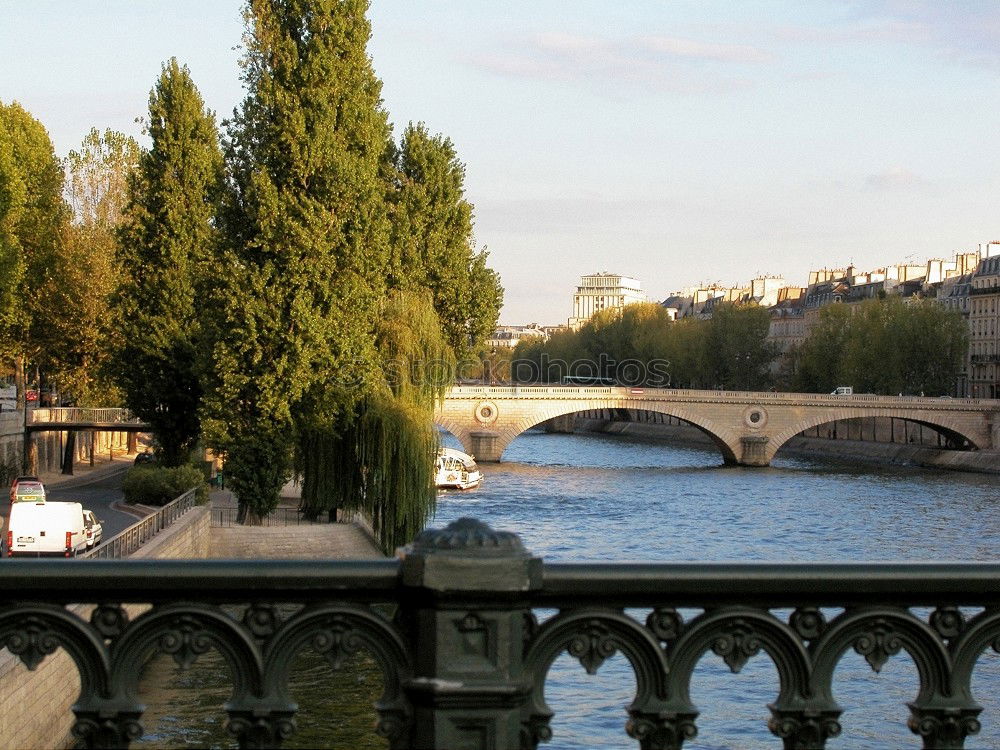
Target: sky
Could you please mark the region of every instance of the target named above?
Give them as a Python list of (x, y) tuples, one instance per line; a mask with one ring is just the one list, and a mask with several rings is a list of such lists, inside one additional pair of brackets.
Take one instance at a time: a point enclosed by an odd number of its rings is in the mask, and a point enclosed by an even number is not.
[[(466, 195), (475, 206), (476, 243), (487, 249), (506, 290), (503, 323), (565, 323), (580, 275), (607, 270), (638, 278), (652, 299), (700, 283), (744, 284), (758, 274), (776, 275), (804, 287), (809, 269), (855, 265), (861, 270), (957, 253), (1000, 238), (1000, 2), (890, 0), (777, 2), (684, 0), (374, 0), (369, 15), (374, 30), (369, 48), (396, 134), (412, 120), (451, 138), (466, 168)], [(0, 0), (0, 101), (17, 100), (47, 127), (60, 156), (77, 147), (90, 127), (113, 128), (141, 137), (141, 117), (162, 62), (172, 56), (188, 66), (209, 107), (226, 118), (245, 96), (239, 76), (241, 0)]]

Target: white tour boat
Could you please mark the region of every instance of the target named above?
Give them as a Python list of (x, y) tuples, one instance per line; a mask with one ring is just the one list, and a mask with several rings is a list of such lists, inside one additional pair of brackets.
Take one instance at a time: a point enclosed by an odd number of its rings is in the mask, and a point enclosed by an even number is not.
[(441, 448), (436, 459), (435, 470), (435, 479), (436, 487), (440, 489), (470, 489), (478, 486), (482, 480), (482, 475), (475, 462), (473, 456), (454, 449), (446, 448)]

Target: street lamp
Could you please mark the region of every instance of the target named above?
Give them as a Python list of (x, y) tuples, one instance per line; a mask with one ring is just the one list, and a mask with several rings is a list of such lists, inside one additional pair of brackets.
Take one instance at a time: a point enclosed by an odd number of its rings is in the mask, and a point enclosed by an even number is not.
[(751, 371), (750, 364), (753, 356), (748, 352), (740, 354), (736, 354), (737, 368), (742, 361), (745, 369), (746, 386), (745, 390), (750, 391)]

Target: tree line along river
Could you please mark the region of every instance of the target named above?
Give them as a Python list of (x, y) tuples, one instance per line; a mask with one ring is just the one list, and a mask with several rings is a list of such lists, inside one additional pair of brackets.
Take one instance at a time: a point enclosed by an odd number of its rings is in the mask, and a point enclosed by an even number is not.
[[(717, 451), (611, 434), (563, 435), (531, 431), (519, 437), (505, 452), (504, 463), (485, 466), (485, 481), (478, 490), (440, 494), (433, 527), (467, 515), (520, 534), (527, 548), (551, 561), (772, 561), (995, 560), (1000, 550), (1000, 476), (778, 457), (768, 468), (723, 467)], [(766, 654), (753, 657), (740, 674), (732, 675), (720, 657), (705, 654), (692, 680), (692, 697), (699, 710), (699, 736), (684, 746), (693, 750), (780, 748), (780, 741), (767, 730), (768, 705), (778, 694), (777, 674)], [(626, 658), (616, 654), (591, 678), (575, 660), (565, 654), (554, 663), (546, 685), (546, 700), (554, 711), (552, 749), (638, 747), (623, 730), (635, 684)], [(920, 747), (920, 740), (906, 728), (907, 702), (915, 697), (918, 685), (915, 665), (904, 652), (890, 659), (879, 675), (873, 673), (861, 655), (848, 651), (834, 678), (835, 697), (844, 708), (842, 735), (826, 745), (833, 749)], [(365, 658), (335, 677), (322, 659), (303, 654), (294, 692), (301, 705), (299, 732), (286, 743), (287, 747), (385, 748), (372, 733), (371, 701), (380, 693), (380, 678)], [(163, 679), (173, 662), (164, 659), (146, 681), (150, 710), (143, 720), (147, 735), (136, 746), (231, 746), (220, 709), (228, 696), (228, 679), (210, 664)], [(983, 709), (981, 734), (966, 743), (969, 748), (1000, 748), (1000, 656), (990, 650), (981, 657), (973, 687)], [(179, 688), (197, 686), (197, 701)], [(642, 620), (646, 611), (629, 612)]]

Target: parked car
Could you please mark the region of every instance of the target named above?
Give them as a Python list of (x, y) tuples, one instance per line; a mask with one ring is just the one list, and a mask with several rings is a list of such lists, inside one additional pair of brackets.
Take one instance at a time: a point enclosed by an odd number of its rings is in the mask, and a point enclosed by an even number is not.
[(93, 511), (83, 510), (85, 526), (86, 538), (88, 548), (96, 547), (102, 541), (103, 531), (102, 521), (96, 517)]
[(88, 548), (83, 508), (80, 503), (68, 502), (18, 502), (11, 505), (7, 534), (7, 553), (8, 557), (21, 556), (49, 556), (74, 557)]
[(147, 449), (142, 452), (137, 454), (134, 460), (134, 465), (136, 466), (155, 463), (155, 456), (153, 452)]
[(13, 481), (10, 488), (10, 499), (11, 503), (24, 501), (33, 502), (44, 502), (46, 497), (44, 486), (37, 476), (24, 475), (16, 477)]

